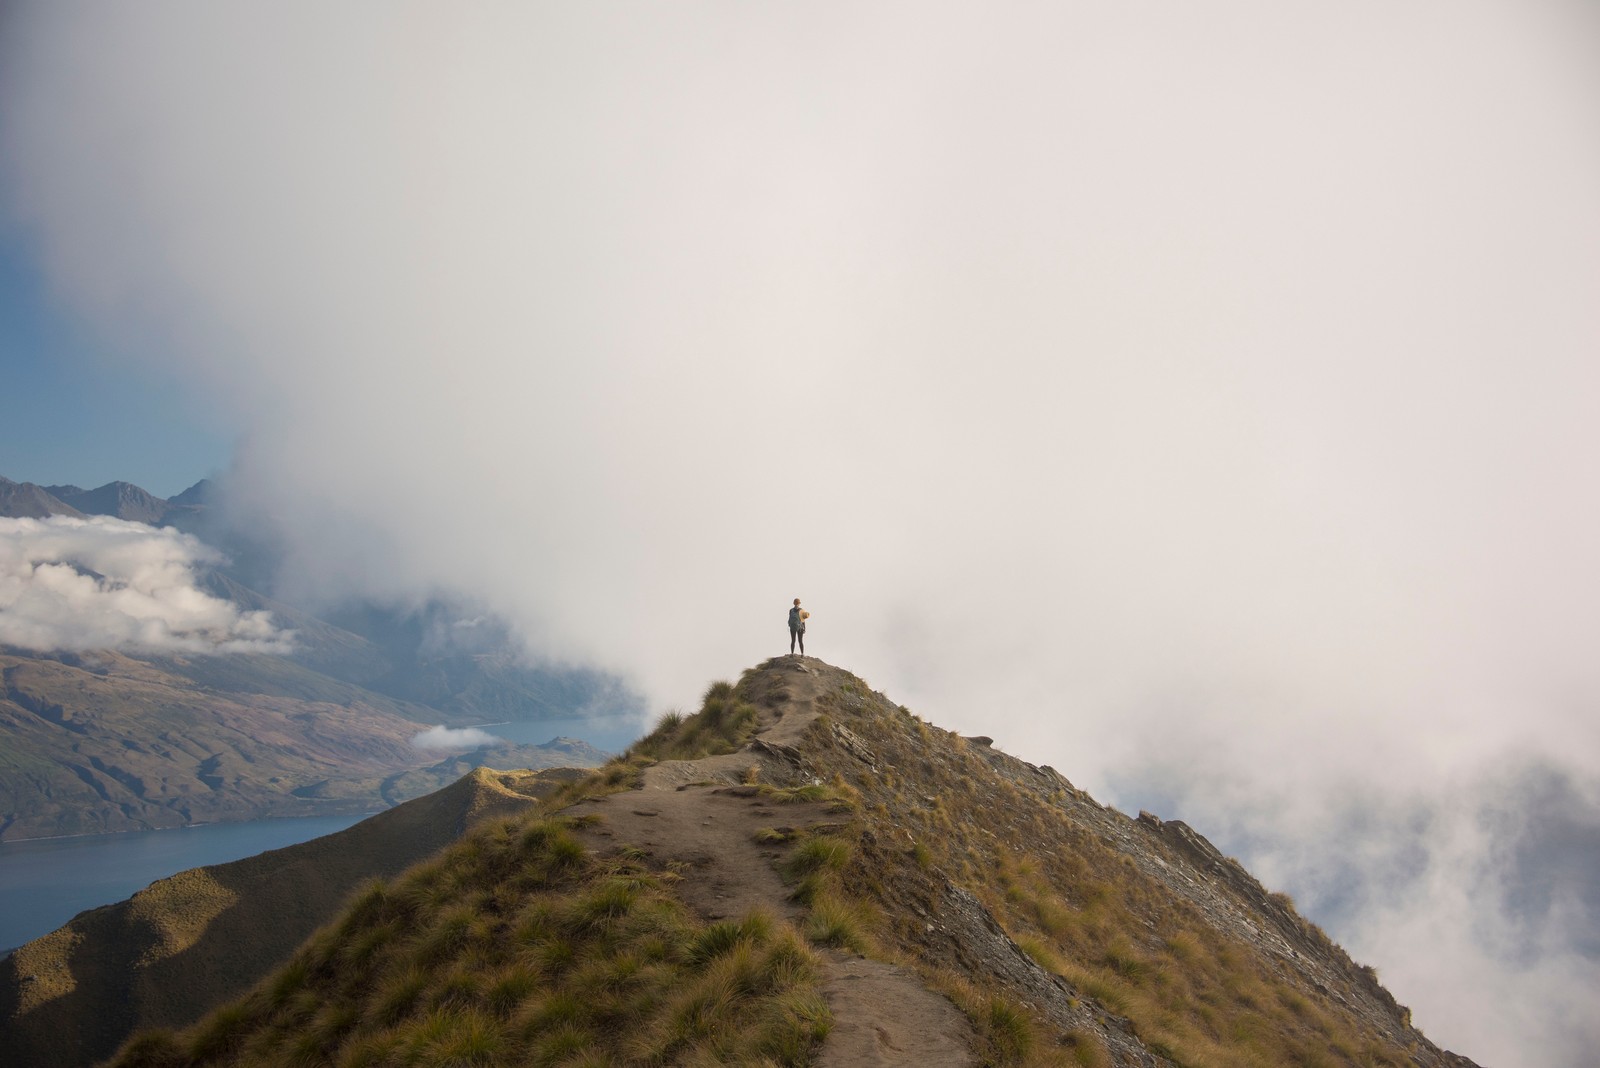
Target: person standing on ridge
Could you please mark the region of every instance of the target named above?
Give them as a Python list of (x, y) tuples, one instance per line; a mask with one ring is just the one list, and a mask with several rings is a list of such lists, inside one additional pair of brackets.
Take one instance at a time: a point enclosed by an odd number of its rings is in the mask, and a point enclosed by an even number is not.
[(805, 621), (811, 614), (800, 607), (800, 599), (796, 597), (788, 614), (788, 622), (791, 638), (791, 656), (795, 651), (797, 641), (801, 657), (805, 655), (804, 647)]

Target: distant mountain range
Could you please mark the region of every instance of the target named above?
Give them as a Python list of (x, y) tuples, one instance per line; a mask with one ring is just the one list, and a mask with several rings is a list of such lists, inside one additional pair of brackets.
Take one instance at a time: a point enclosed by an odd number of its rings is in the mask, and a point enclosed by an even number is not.
[(39, 486), (30, 482), (18, 483), (0, 476), (0, 516), (19, 518), (42, 518), (53, 515), (85, 516), (102, 515), (156, 525), (174, 525), (187, 530), (186, 521), (198, 516), (206, 504), (212, 485), (209, 480), (202, 480), (173, 498), (164, 500), (131, 483), (116, 481), (88, 490), (72, 485)]
[(639, 715), (641, 702), (614, 678), (591, 670), (536, 668), (525, 663), (508, 627), (492, 619), (475, 627), (472, 647), (443, 649), (430, 638), (469, 613), (464, 608), (437, 601), (413, 610), (357, 602), (319, 613), (265, 595), (253, 584), (269, 580), (277, 562), (270, 548), (246, 540), (217, 519), (213, 483), (204, 480), (168, 500), (123, 481), (94, 488), (16, 482), (0, 477), (0, 517), (107, 516), (189, 532), (229, 555), (229, 562), (198, 575), (199, 588), (248, 612), (268, 610), (279, 627), (296, 631), (289, 655), (152, 656), (124, 652), (44, 653), (0, 646), (0, 840), (184, 825), (190, 822), (367, 810), (421, 795), (492, 759), (507, 767), (593, 764), (604, 755), (590, 747), (497, 746), (450, 755), (416, 749), (408, 740), (425, 726)]

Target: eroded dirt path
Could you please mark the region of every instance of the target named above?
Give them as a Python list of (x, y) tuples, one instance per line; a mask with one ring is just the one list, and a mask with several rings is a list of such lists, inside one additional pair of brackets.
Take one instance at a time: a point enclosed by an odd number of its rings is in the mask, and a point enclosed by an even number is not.
[(822, 991), (834, 1015), (834, 1026), (817, 1059), (818, 1068), (921, 1065), (937, 1068), (974, 1064), (971, 1050), (972, 1030), (969, 1021), (948, 999), (924, 987), (914, 975), (892, 964), (858, 957), (832, 961)]
[[(606, 854), (630, 846), (682, 872), (680, 889), (686, 901), (708, 920), (737, 918), (758, 907), (793, 921), (801, 916), (776, 869), (783, 847), (759, 843), (757, 833), (768, 828), (819, 829), (840, 819), (821, 803), (778, 803), (747, 784), (746, 780), (790, 785), (798, 781), (795, 766), (785, 758), (819, 714), (817, 699), (831, 688), (834, 669), (813, 658), (779, 658), (763, 666), (759, 684), (766, 701), (756, 739), (736, 753), (690, 761), (664, 761), (645, 770), (642, 788), (584, 803), (580, 808), (601, 818), (582, 832), (590, 847)], [(948, 999), (924, 987), (915, 975), (894, 965), (851, 955), (827, 953), (822, 992), (834, 1015), (834, 1025), (817, 1061), (826, 1068), (868, 1065), (958, 1068), (973, 1064), (971, 1025)]]

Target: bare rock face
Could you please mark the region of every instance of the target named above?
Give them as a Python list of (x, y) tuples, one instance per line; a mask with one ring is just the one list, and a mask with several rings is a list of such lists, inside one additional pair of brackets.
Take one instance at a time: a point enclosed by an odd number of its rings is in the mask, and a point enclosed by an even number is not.
[(0, 476), (0, 517), (13, 518), (44, 518), (54, 515), (63, 515), (82, 518), (83, 513), (49, 493), (46, 489), (31, 483), (17, 483)]

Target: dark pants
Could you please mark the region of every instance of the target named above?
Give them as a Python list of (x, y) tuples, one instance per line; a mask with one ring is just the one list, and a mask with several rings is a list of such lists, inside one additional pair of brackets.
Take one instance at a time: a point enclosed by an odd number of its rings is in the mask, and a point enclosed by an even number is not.
[(790, 627), (791, 639), (791, 654), (795, 652), (796, 642), (798, 642), (800, 655), (804, 655), (804, 627)]

